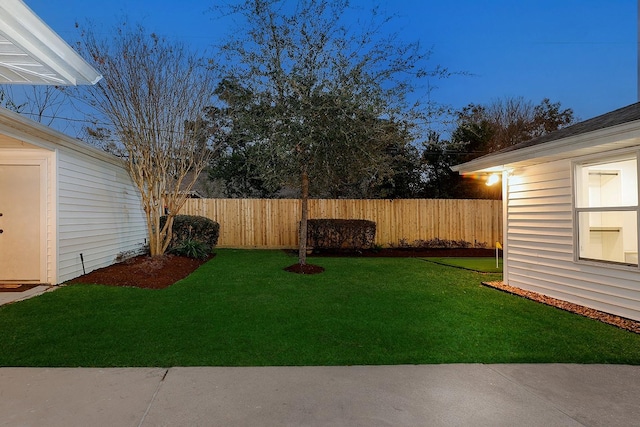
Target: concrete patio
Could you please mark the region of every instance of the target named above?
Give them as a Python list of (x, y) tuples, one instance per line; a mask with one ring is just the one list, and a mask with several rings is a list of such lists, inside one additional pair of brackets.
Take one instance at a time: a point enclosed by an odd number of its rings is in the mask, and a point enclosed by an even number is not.
[(354, 426), (637, 426), (640, 419), (640, 367), (621, 365), (512, 364), (508, 365), (454, 364), (442, 365), (303, 367), (194, 367), (154, 368), (0, 368), (0, 426)]

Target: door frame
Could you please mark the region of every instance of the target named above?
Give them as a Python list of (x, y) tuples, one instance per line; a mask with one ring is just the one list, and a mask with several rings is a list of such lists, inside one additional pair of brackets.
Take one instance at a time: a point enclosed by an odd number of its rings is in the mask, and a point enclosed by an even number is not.
[(49, 187), (49, 161), (50, 157), (46, 151), (42, 150), (0, 150), (0, 164), (14, 166), (39, 166), (40, 190), (40, 211), (39, 215), (40, 219), (39, 254), (40, 265), (38, 274), (39, 279), (29, 283), (41, 283), (45, 284), (51, 282), (48, 272), (48, 238), (47, 240), (49, 220), (48, 220), (50, 209), (48, 201)]

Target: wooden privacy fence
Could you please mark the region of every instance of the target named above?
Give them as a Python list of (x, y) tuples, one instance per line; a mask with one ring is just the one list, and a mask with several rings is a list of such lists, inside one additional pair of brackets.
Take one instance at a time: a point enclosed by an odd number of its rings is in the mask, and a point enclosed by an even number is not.
[[(489, 247), (494, 247), (496, 241), (502, 241), (502, 202), (498, 200), (406, 199), (362, 199), (310, 199), (309, 204), (309, 218), (369, 219), (376, 222), (376, 244), (383, 246), (397, 245), (402, 238), (411, 244), (416, 240), (428, 240), (436, 238), (447, 240), (462, 240), (475, 244), (485, 244)], [(179, 213), (207, 217), (220, 223), (219, 247), (250, 248), (295, 248), (298, 244), (298, 227), (301, 211), (299, 199), (189, 199)]]

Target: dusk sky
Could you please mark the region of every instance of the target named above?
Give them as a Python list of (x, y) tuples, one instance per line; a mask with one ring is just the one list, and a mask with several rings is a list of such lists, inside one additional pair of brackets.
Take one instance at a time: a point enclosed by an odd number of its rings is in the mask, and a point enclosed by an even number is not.
[[(444, 0), (440, 1), (420, 0), (383, 1), (379, 2), (387, 14), (399, 15), (393, 22), (408, 41), (417, 41), (433, 51), (430, 62), (455, 71), (468, 72), (470, 76), (455, 76), (438, 82), (439, 87), (433, 94), (434, 101), (460, 108), (470, 103), (483, 104), (499, 98), (520, 96), (537, 104), (545, 97), (573, 109), (578, 118), (587, 119), (637, 101), (637, 0)], [(111, 0), (97, 3), (84, 0), (25, 0), (27, 5), (71, 45), (79, 37), (74, 23), (86, 24), (90, 20), (107, 30), (126, 16), (129, 22), (140, 23), (147, 29), (171, 39), (182, 41), (200, 50), (220, 41), (232, 28), (224, 21), (214, 19), (216, 15), (208, 10), (214, 2), (203, 0), (168, 1), (164, 0)], [(351, 4), (367, 6), (372, 3), (364, 0), (354, 0)]]

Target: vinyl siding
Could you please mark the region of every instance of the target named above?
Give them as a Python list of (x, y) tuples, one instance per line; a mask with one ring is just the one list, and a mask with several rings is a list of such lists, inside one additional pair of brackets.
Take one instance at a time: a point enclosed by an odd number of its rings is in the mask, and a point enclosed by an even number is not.
[(539, 165), (520, 168), (513, 171), (508, 183), (507, 208), (507, 274), (504, 279), (511, 285), (628, 318), (640, 320), (640, 271), (636, 268), (579, 262), (574, 261), (574, 238), (572, 205), (571, 160), (560, 160)]
[(57, 282), (61, 283), (83, 274), (80, 254), (83, 254), (86, 272), (112, 264), (118, 255), (124, 252), (141, 250), (146, 238), (146, 224), (138, 192), (124, 168), (116, 165), (68, 150), (60, 150), (58, 154), (57, 171), (57, 199), (58, 273)]

